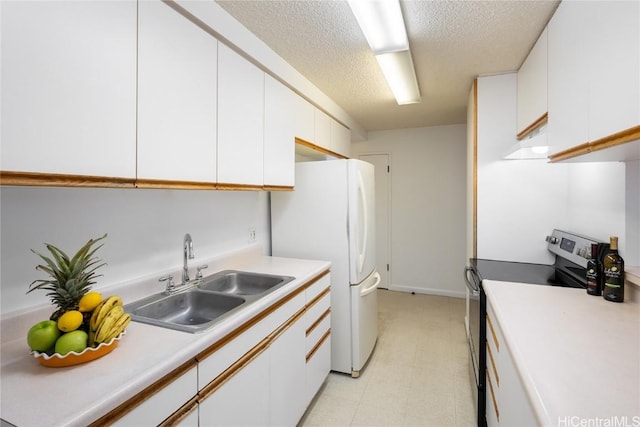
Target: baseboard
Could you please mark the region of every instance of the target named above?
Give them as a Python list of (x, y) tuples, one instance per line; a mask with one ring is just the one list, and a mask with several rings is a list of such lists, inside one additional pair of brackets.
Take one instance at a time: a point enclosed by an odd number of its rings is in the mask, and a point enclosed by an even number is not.
[(466, 298), (466, 292), (462, 291), (453, 291), (437, 289), (425, 288), (417, 288), (405, 286), (394, 285), (390, 285), (388, 290), (395, 291), (422, 294), (430, 295), (451, 297), (458, 298)]

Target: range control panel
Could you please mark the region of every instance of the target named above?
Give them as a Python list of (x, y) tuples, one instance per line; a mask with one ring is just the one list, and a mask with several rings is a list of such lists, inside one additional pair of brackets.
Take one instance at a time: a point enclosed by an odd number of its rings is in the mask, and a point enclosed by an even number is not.
[(560, 230), (554, 229), (551, 236), (547, 236), (546, 240), (548, 243), (548, 250), (553, 253), (585, 268), (588, 260), (591, 255), (591, 245), (594, 243), (602, 243), (601, 241), (591, 238)]

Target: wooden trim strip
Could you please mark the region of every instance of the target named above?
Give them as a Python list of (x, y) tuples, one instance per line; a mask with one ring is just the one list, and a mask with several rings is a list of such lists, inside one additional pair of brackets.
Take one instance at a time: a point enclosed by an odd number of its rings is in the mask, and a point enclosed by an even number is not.
[(291, 317), (281, 325), (268, 336), (270, 343), (275, 340), (287, 330), (297, 321), (305, 314), (306, 309), (303, 307)]
[(495, 345), (498, 352), (500, 351), (499, 347), (499, 343), (490, 317), (488, 313), (487, 312), (486, 317), (487, 323), (489, 326)]
[(325, 318), (330, 315), (331, 310), (329, 307), (306, 331), (306, 336), (309, 336), (314, 329), (319, 325), (320, 325)]
[(348, 157), (317, 145), (313, 143), (297, 137), (295, 137), (295, 143), (313, 150), (323, 154), (329, 155), (341, 159), (348, 159)]
[(263, 185), (263, 190), (268, 191), (292, 191), (294, 190), (294, 186), (285, 186), (269, 185), (265, 185), (264, 187)]
[(638, 125), (604, 137), (594, 141), (581, 144), (559, 152), (549, 156), (549, 162), (557, 162), (593, 152), (625, 144), (626, 143), (640, 139), (640, 125)]
[(290, 300), (305, 290), (314, 283), (319, 280), (330, 272), (330, 270), (326, 270), (310, 280), (288, 295), (252, 318), (220, 339), (196, 356), (196, 361), (202, 361), (214, 353), (260, 321), (276, 310)]
[(189, 359), (189, 360), (162, 378), (135, 395), (135, 396), (129, 399), (119, 406), (112, 410), (89, 425), (90, 427), (111, 425), (117, 420), (121, 418), (177, 379), (189, 370), (197, 365), (195, 359)]
[(317, 351), (322, 345), (329, 337), (331, 333), (331, 329), (328, 329), (327, 331), (316, 344), (312, 349), (306, 356), (306, 363), (308, 363), (313, 356), (314, 356)]
[(521, 140), (526, 137), (534, 131), (540, 127), (548, 122), (548, 114), (546, 111), (543, 115), (538, 118), (532, 123), (519, 133), (517, 135), (517, 140)]
[(163, 427), (176, 426), (195, 411), (198, 409), (198, 396), (196, 395), (179, 409), (171, 415), (161, 423), (160, 422), (159, 427)]
[(198, 402), (201, 403), (218, 390), (223, 385), (266, 350), (269, 346), (270, 340), (267, 336), (258, 344), (250, 350), (233, 364), (198, 392)]
[(182, 189), (205, 190), (215, 190), (217, 186), (217, 183), (207, 182), (176, 181), (169, 180), (141, 179), (137, 179), (135, 183), (136, 188), (151, 189)]
[(321, 300), (325, 296), (330, 292), (331, 286), (329, 286), (326, 288), (320, 293), (313, 298), (310, 302), (306, 304), (306, 308), (310, 308)]
[(499, 422), (499, 410), (494, 391), (490, 376), (488, 370), (486, 373), (487, 382), (489, 385), (489, 390), (492, 398), (495, 414), (496, 412), (496, 417)]
[(499, 386), (499, 381), (500, 383), (499, 377), (494, 359), (492, 351), (487, 341), (485, 341), (486, 345), (487, 352), (489, 355), (494, 373), (496, 380), (497, 386)]
[(134, 188), (135, 179), (131, 178), (107, 177), (64, 174), (40, 173), (5, 171), (0, 171), (0, 185), (17, 186), (38, 186), (61, 187), (87, 187), (110, 188)]
[(248, 185), (244, 184), (222, 183), (216, 183), (216, 189), (219, 190), (243, 191), (257, 191), (255, 190), (261, 191), (265, 188), (261, 185)]

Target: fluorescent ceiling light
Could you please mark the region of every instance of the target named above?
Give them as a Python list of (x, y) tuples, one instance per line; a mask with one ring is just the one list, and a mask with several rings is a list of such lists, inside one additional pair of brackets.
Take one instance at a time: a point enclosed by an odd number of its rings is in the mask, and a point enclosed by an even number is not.
[(397, 103), (401, 105), (421, 102), (421, 97), (413, 64), (404, 22), (400, 6), (399, 0), (348, 0), (349, 5), (371, 48), (396, 99)]
[(404, 51), (388, 53), (375, 56), (382, 71), (399, 105), (419, 103), (421, 99), (417, 81), (415, 74), (411, 55), (409, 50)]
[(383, 53), (393, 52), (403, 50), (408, 50), (409, 46), (404, 22), (400, 7), (399, 0), (349, 0), (348, 2), (368, 42), (373, 53), (377, 55)]

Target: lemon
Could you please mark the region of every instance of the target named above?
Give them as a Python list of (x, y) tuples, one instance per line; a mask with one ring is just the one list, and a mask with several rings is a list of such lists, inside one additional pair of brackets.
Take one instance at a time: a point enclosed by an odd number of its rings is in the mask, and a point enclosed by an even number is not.
[(64, 332), (69, 332), (75, 330), (80, 327), (83, 322), (83, 315), (80, 311), (76, 310), (71, 310), (66, 312), (58, 319), (57, 324), (58, 329)]
[(102, 300), (102, 295), (98, 292), (93, 291), (89, 292), (82, 297), (79, 302), (79, 312), (90, 312), (94, 310), (98, 306)]

